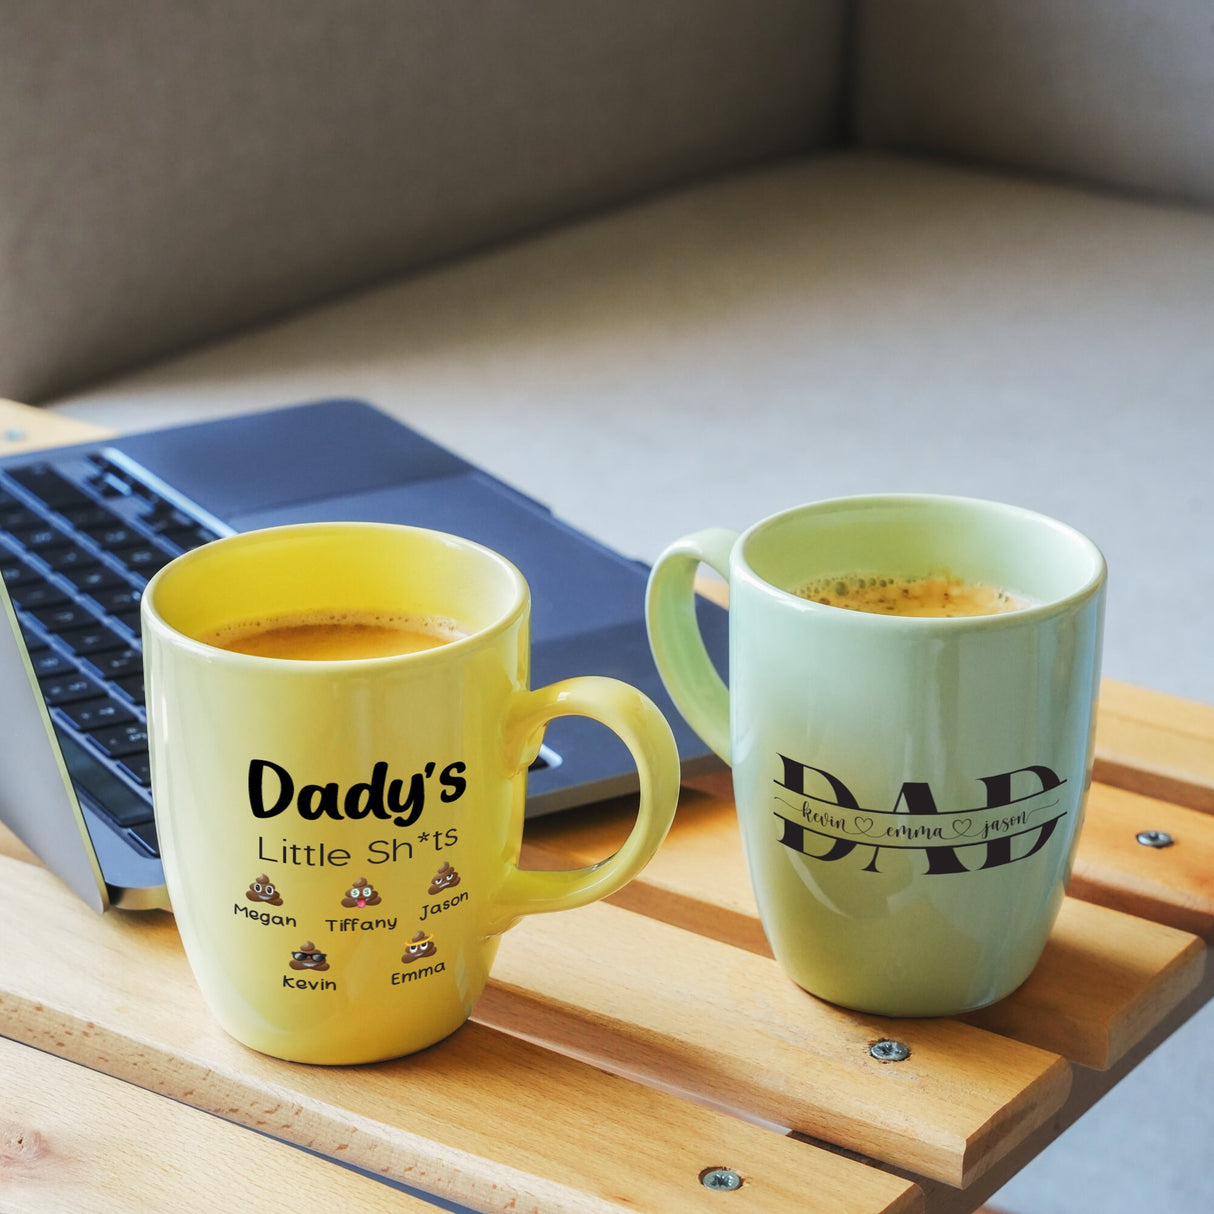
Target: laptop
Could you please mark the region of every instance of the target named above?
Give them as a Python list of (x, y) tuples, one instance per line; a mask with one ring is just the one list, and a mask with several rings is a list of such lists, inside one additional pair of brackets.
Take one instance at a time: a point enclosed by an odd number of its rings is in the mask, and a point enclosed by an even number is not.
[[(328, 400), (210, 422), (164, 429), (0, 460), (0, 604), (9, 625), (0, 629), (0, 817), (50, 869), (96, 910), (167, 908), (151, 804), (138, 604), (145, 581), (176, 555), (226, 534), (291, 523), (327, 520), (405, 523), (458, 534), (500, 552), (520, 568), (532, 590), (533, 687), (580, 674), (608, 674), (638, 686), (657, 702), (674, 730), (685, 777), (716, 769), (722, 764), (685, 724), (662, 687), (648, 647), (643, 611), (648, 566), (626, 558), (554, 516), (549, 509), (363, 401)], [(549, 813), (634, 791), (638, 782), (629, 752), (609, 729), (579, 718), (562, 718), (552, 724), (528, 777), (527, 816)], [(727, 613), (704, 601), (697, 608), (706, 645), (722, 669), (727, 651)]]

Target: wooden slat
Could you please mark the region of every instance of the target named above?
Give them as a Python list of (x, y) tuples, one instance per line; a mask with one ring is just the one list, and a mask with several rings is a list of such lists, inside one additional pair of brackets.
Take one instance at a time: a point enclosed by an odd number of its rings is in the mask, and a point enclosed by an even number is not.
[(252, 1208), (251, 1193), (268, 1198), (264, 1208), (285, 1214), (311, 1214), (319, 1209), (434, 1214), (435, 1206), (347, 1169), (166, 1098), (25, 1046), (0, 1038), (0, 1205), (7, 1214), (45, 1214), (49, 1211), (87, 1211), (91, 1214), (128, 1214), (132, 1211), (167, 1211), (200, 1214)]
[(1096, 736), (1096, 778), (1102, 782), (1214, 814), (1214, 707), (1107, 679), (1102, 684)]
[(992, 1006), (964, 1016), (968, 1023), (1055, 1050), (1071, 1061), (1104, 1070), (1120, 1060), (1199, 985), (1205, 969), (1206, 949), (1197, 936), (1073, 898), (1066, 899), (1044, 954), (1030, 978), (1013, 995)]
[[(991, 1199), (1001, 1188), (1061, 1135), (1157, 1048), (1208, 1004), (1214, 993), (1214, 967), (1208, 959), (1202, 984), (1106, 1073), (1079, 1066), (1075, 1067), (1072, 1089), (1066, 1104), (1052, 1123), (1033, 1133), (1022, 1146), (1008, 1155), (967, 1190), (957, 1190), (926, 1179), (921, 1182), (930, 1214), (972, 1214), (977, 1203)], [(1074, 1194), (1073, 1206), (1077, 1210), (1086, 1209), (1082, 1194)], [(1167, 1202), (1160, 1202), (1161, 1211)]]
[(0, 399), (0, 457), (40, 449), (89, 441), (107, 436), (110, 432), (91, 424), (45, 410), (36, 409), (7, 399)]
[[(1070, 890), (1075, 896), (1181, 928), (1214, 941), (1214, 816), (1120, 789), (1094, 783), (1090, 795)], [(1137, 842), (1139, 832), (1163, 830), (1173, 838), (1172, 846), (1156, 849)]]
[[(489, 992), (473, 1014), (478, 1020), (543, 1041), (618, 1073), (643, 1079), (959, 1186), (970, 1182), (1060, 1108), (1070, 1087), (1070, 1068), (1056, 1055), (949, 1020), (892, 1020), (849, 1013), (812, 998), (788, 980), (776, 962), (611, 906), (598, 905), (542, 918), (503, 938)], [(889, 1036), (909, 1044), (912, 1057), (899, 1064), (884, 1064), (870, 1057), (869, 1046)]]
[[(676, 817), (665, 843), (640, 876), (609, 899), (612, 903), (756, 953), (771, 956), (742, 856), (741, 843), (732, 796), (730, 772), (721, 772), (684, 783)], [(523, 862), (533, 867), (581, 866), (613, 853), (624, 842), (635, 815), (635, 799), (622, 798), (528, 822), (524, 835)]]
[(482, 1210), (563, 1212), (720, 1211), (721, 1196), (699, 1183), (702, 1169), (726, 1165), (740, 1171), (746, 1184), (730, 1197), (730, 1209), (755, 1213), (916, 1211), (922, 1195), (914, 1184), (675, 1097), (626, 1082), (481, 1025), (469, 1024), (444, 1043), (409, 1058), (369, 1067), (333, 1068), (300, 1066), (257, 1055), (228, 1038), (207, 1013), (185, 961), (171, 917), (160, 912), (93, 914), (39, 867), (0, 857), (0, 923), (25, 925), (25, 931), (8, 931), (0, 955), (0, 1033), (305, 1147)]
[[(1148, 1028), (1171, 1009), (1201, 978), (1203, 952), (1189, 933), (1151, 924), (1127, 924), (1113, 909), (1072, 907), (1069, 898), (1034, 977), (982, 1021), (1022, 1042), (1063, 1054), (1070, 1060), (1099, 1068), (1112, 1064)], [(772, 956), (760, 925), (745, 866), (727, 779), (714, 777), (699, 782), (699, 789), (684, 792), (676, 822), (662, 849), (640, 876), (611, 899), (612, 903), (768, 957)], [(624, 801), (562, 816), (562, 821), (529, 823), (526, 839), (529, 863), (583, 864), (612, 850), (631, 822), (631, 804)], [(1078, 989), (1072, 977), (1077, 965), (1088, 978), (1092, 989)], [(1039, 1014), (1044, 1005), (1052, 1009), (1049, 1017)]]

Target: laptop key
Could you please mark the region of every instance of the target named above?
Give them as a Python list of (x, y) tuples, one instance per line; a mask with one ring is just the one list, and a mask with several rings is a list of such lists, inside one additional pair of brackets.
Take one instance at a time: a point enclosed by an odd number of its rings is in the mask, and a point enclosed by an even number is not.
[(90, 461), (97, 467), (97, 472), (90, 476), (88, 484), (104, 497), (128, 497), (134, 492), (136, 483), (127, 472), (102, 456), (96, 455), (90, 457)]
[(143, 675), (139, 673), (117, 678), (112, 681), (125, 692), (137, 705), (141, 706), (145, 705), (145, 689)]
[(0, 560), (0, 577), (11, 591), (14, 588), (42, 581), (42, 576), (17, 557), (4, 553)]
[(74, 784), (84, 791), (92, 801), (120, 826), (131, 827), (153, 820), (151, 805), (144, 795), (129, 786), (110, 771), (69, 734), (59, 729), (57, 733), (66, 766)]
[(82, 733), (89, 733), (113, 725), (120, 725), (127, 721), (135, 721), (135, 715), (129, 708), (125, 708), (116, 700), (104, 695), (104, 699), (81, 700), (80, 704), (69, 704), (62, 708), (77, 729)]
[(81, 527), (80, 530), (91, 538), (107, 551), (125, 545), (137, 544), (145, 538), (118, 519), (112, 517), (105, 522), (94, 526)]
[(146, 752), (139, 755), (131, 755), (119, 760), (119, 768), (143, 787), (150, 787), (151, 780), (150, 767), (150, 758)]
[(92, 655), (109, 650), (128, 649), (128, 642), (103, 624), (97, 626), (62, 631), (57, 635), (78, 655)]
[(104, 696), (104, 688), (81, 673), (74, 672), (40, 679), (40, 688), (47, 704), (53, 706), (64, 706)]
[(59, 512), (74, 528), (87, 532), (90, 527), (94, 528), (118, 523), (116, 516), (112, 511), (87, 499), (87, 503), (64, 508)]
[(44, 606), (32, 609), (26, 608), (43, 626), (48, 632), (55, 633), (65, 629), (89, 627), (98, 624), (97, 617), (81, 605), (69, 602), (63, 604)]
[(159, 845), (154, 820), (131, 827), (130, 833), (138, 839), (140, 843), (156, 856), (160, 855)]
[(68, 547), (54, 549), (50, 555), (43, 558), (55, 572), (64, 572), (80, 565), (96, 563), (97, 558), (87, 550), (78, 544), (73, 544)]
[(76, 727), (83, 732), (91, 732), (101, 728), (135, 720), (132, 712), (114, 700), (105, 697), (72, 703), (62, 707), (64, 712)]
[(92, 598), (108, 613), (112, 614), (139, 604), (142, 590), (123, 581), (121, 586), (94, 592), (90, 592)]
[(92, 731), (89, 736), (109, 757), (120, 758), (142, 754), (146, 757), (148, 742), (146, 726), (138, 721), (128, 721), (115, 726)]
[(125, 564), (127, 568), (143, 577), (148, 578), (173, 559), (169, 553), (152, 543), (143, 543), (132, 546), (121, 546), (113, 548), (113, 555)]
[(9, 532), (26, 549), (46, 558), (46, 554), (51, 553), (60, 548), (72, 546), (68, 536), (54, 527), (39, 520), (35, 525), (10, 527)]
[(190, 528), (196, 526), (193, 519), (184, 512), (161, 499), (157, 499), (149, 512), (141, 517), (141, 521), (154, 533), (163, 534), (172, 529)]
[(43, 521), (40, 515), (10, 497), (6, 503), (0, 505), (0, 529), (11, 532), (18, 528), (33, 528), (39, 526)]
[(36, 609), (67, 604), (71, 602), (69, 596), (52, 583), (40, 578), (35, 582), (10, 588), (10, 595), (18, 609), (32, 612)]
[(185, 552), (217, 538), (216, 534), (205, 528), (197, 526), (176, 527), (165, 530), (162, 534), (162, 538), (169, 540)]
[(127, 646), (120, 650), (88, 655), (86, 659), (107, 680), (116, 681), (126, 690), (122, 677), (137, 674), (142, 684), (142, 655), (137, 651)]
[(96, 592), (118, 588), (127, 589), (127, 583), (113, 570), (99, 563), (88, 565), (82, 565), (68, 571), (64, 574), (78, 590), (95, 598)]
[(48, 464), (38, 463), (9, 471), (11, 478), (51, 508), (56, 508), (89, 501), (87, 495)]
[(139, 636), (141, 631), (141, 618), (139, 609), (136, 607), (125, 611), (112, 613), (116, 619), (126, 626), (129, 630), (137, 636)]
[(30, 648), (30, 659), (36, 676), (40, 679), (72, 673), (76, 673), (76, 666), (72, 661), (55, 651), (41, 645), (37, 650)]

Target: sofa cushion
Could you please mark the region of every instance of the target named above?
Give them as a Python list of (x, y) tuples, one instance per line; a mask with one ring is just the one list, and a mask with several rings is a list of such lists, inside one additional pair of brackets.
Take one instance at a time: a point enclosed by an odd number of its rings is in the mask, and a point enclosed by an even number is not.
[(1213, 701), (1210, 664), (1192, 660), (1214, 648), (1210, 613), (1191, 605), (1214, 602), (1214, 568), (1208, 560), (1214, 372), (1214, 216), (1012, 178), (887, 157), (833, 154), (690, 189), (392, 285), (185, 356), (64, 401), (70, 413), (127, 430), (340, 394), (365, 396), (553, 506), (560, 514), (630, 554), (651, 560), (673, 537), (707, 525), (740, 526), (805, 499), (875, 491), (941, 491), (1004, 499), (1056, 515), (1084, 529), (1105, 548), (1113, 571), (1107, 669), (1114, 676)]
[(0, 70), (0, 394), (33, 400), (185, 345), (438, 259), (681, 181), (835, 141), (838, 127), (843, 0), (627, 0), (340, 0), (230, 0), (169, 4), (156, 0), (40, 0), (5, 6)]
[(890, 0), (859, 0), (855, 110), (858, 139), (867, 147), (948, 154), (1214, 205), (1214, 11), (1206, 0)]

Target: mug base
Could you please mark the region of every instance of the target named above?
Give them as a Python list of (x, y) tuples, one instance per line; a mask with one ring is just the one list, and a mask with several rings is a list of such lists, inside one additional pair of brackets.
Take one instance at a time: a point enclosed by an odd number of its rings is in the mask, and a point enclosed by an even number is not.
[(398, 1041), (392, 1044), (377, 1044), (370, 1048), (364, 1043), (334, 1043), (314, 1042), (289, 1044), (284, 1042), (253, 1041), (224, 1027), (229, 1036), (254, 1052), (288, 1062), (319, 1066), (346, 1066), (367, 1065), (394, 1060), (419, 1053), (441, 1043), (459, 1031), (469, 1019), (466, 1013), (456, 1023), (445, 1026), (441, 1030), (414, 1041)]
[(943, 1000), (938, 998), (922, 997), (909, 1002), (897, 996), (852, 999), (822, 993), (789, 974), (790, 980), (809, 995), (842, 1010), (893, 1019), (925, 1019), (946, 1018), (968, 1014), (991, 1006), (1014, 994), (1028, 979), (1027, 973), (1011, 985), (968, 1000)]

